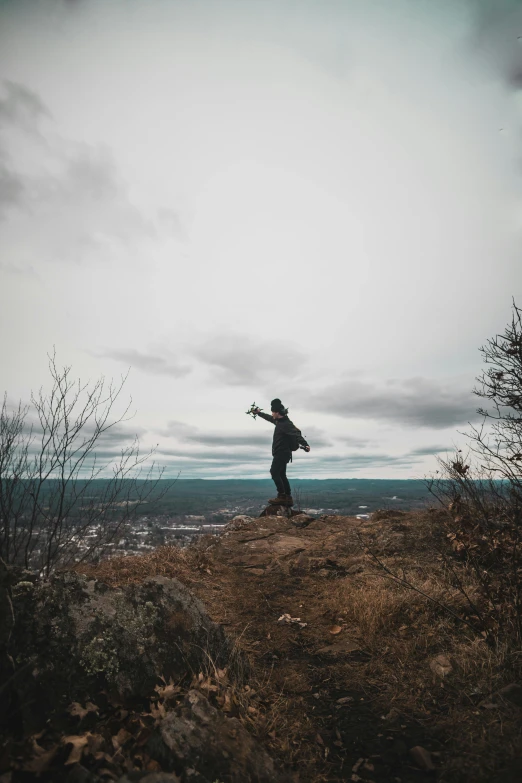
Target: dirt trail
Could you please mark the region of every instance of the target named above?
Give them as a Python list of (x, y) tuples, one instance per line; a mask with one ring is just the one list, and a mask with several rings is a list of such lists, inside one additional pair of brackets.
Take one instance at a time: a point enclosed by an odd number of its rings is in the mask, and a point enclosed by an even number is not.
[[(334, 607), (337, 581), (353, 579), (366, 567), (359, 535), (372, 536), (372, 523), (345, 517), (295, 518), (274, 517), (235, 523), (213, 544), (211, 574), (192, 588), (199, 594), (213, 618), (239, 639), (238, 644), (253, 660), (256, 680), (265, 683), (264, 690), (280, 696), (275, 703), (267, 697), (265, 714), (259, 717), (258, 732), (270, 751), (292, 765), (301, 781), (373, 781), (377, 783), (408, 783), (438, 779), (438, 772), (419, 769), (409, 750), (418, 745), (432, 752), (436, 765), (443, 745), (414, 715), (406, 719), (383, 701), (383, 694), (363, 675), (369, 656), (359, 629), (346, 624)], [(400, 524), (390, 525), (384, 543), (389, 548), (400, 547), (404, 537)], [(286, 614), (291, 621), (278, 620)]]

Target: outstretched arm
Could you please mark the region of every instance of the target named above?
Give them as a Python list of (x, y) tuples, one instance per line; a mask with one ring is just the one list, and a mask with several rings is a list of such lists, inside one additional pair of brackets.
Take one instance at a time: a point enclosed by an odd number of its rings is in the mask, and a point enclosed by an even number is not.
[(275, 425), (275, 421), (273, 417), (272, 416), (262, 412), (257, 408), (255, 410), (254, 408), (254, 413), (258, 416), (271, 423)]

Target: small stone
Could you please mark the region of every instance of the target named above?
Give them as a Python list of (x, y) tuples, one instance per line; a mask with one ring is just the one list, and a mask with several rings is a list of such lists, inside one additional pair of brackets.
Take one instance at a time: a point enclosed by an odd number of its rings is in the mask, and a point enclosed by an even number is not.
[(444, 654), (440, 654), (434, 658), (429, 662), (429, 666), (433, 673), (439, 677), (444, 678), (453, 671), (453, 667), (448, 657)]
[(431, 758), (431, 754), (425, 749), (421, 746), (416, 746), (411, 748), (409, 752), (414, 762), (422, 769), (427, 771), (431, 771), (435, 769)]

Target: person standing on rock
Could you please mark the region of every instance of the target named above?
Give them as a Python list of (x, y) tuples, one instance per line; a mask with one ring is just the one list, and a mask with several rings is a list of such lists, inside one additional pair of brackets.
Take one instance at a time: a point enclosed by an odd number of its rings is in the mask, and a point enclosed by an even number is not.
[(288, 417), (288, 409), (285, 408), (280, 399), (277, 398), (271, 401), (271, 415), (265, 414), (257, 407), (250, 409), (252, 413), (275, 425), (272, 448), (273, 459), (270, 472), (277, 489), (277, 497), (270, 499), (268, 503), (292, 506), (293, 502), (290, 485), (286, 473), (287, 463), (292, 460), (292, 452), (302, 447), (306, 452), (310, 452), (310, 446), (302, 436), (301, 432)]

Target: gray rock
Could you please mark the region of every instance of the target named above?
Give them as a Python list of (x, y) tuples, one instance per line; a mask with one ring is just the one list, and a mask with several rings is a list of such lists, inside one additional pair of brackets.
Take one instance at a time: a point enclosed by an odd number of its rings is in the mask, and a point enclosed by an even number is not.
[(164, 768), (178, 771), (184, 783), (213, 783), (217, 779), (235, 783), (284, 783), (289, 779), (276, 765), (274, 761), (236, 718), (229, 718), (211, 705), (206, 697), (199, 691), (191, 690), (181, 705), (165, 717), (153, 742), (148, 744), (147, 750)]
[[(101, 690), (114, 694), (125, 701), (150, 695), (160, 677), (179, 679), (188, 671), (201, 671), (208, 663), (207, 653), (220, 668), (230, 664), (231, 645), (221, 627), (212, 622), (200, 601), (179, 580), (162, 577), (150, 578), (142, 584), (116, 589), (74, 573), (62, 573), (36, 586), (22, 581), (11, 588), (15, 621), (9, 647), (17, 668), (29, 665), (30, 674), (17, 683), (20, 703), (32, 701), (27, 728), (35, 729), (56, 709)], [(38, 705), (43, 706), (38, 716)]]
[(411, 757), (418, 767), (424, 770), (429, 771), (433, 771), (435, 767), (431, 758), (431, 753), (421, 746), (416, 746), (411, 748), (409, 752)]

